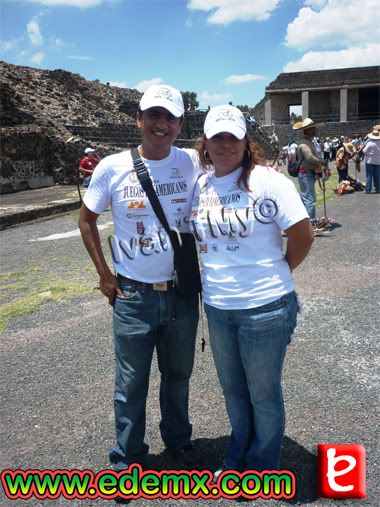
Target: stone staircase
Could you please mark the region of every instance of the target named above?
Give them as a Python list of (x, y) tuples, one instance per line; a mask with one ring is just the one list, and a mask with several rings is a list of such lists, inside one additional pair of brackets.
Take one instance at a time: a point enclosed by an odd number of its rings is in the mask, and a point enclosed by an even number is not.
[[(125, 149), (135, 146), (141, 143), (141, 133), (134, 123), (116, 124), (108, 124), (110, 123), (99, 126), (74, 125), (66, 124), (65, 128), (72, 133), (73, 136), (77, 136), (86, 141), (90, 144), (97, 145), (101, 144), (110, 145)], [(203, 135), (203, 123), (206, 112), (192, 113), (186, 115), (181, 131), (180, 137), (176, 140), (175, 146), (192, 148), (197, 138)], [(253, 140), (261, 145), (268, 160), (270, 160), (275, 157), (275, 152), (274, 148), (270, 143), (269, 137), (272, 132), (271, 128), (263, 128), (259, 131), (255, 132), (248, 128), (248, 132)]]
[[(133, 124), (125, 124), (123, 125), (112, 124), (104, 126), (93, 127), (78, 125), (64, 125), (74, 136), (77, 136), (93, 145), (103, 144), (116, 146), (120, 148), (130, 148), (141, 143), (141, 134), (139, 129)], [(192, 138), (178, 138), (175, 144), (181, 147), (193, 147), (195, 140)]]

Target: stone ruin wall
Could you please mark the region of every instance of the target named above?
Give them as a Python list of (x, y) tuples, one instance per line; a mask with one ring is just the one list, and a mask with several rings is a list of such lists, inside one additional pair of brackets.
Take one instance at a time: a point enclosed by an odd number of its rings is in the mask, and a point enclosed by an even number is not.
[[(47, 71), (12, 65), (0, 61), (0, 118), (1, 122), (0, 137), (0, 194), (59, 183), (75, 183), (78, 178), (78, 166), (87, 145), (96, 148), (98, 154), (103, 157), (140, 143), (141, 139), (140, 131), (135, 124), (135, 117), (141, 95), (137, 90), (124, 89), (106, 85), (96, 81), (87, 81), (79, 75), (62, 70)], [(195, 138), (201, 134), (205, 113), (199, 112), (186, 116), (177, 145), (187, 147), (193, 146)]]
[[(87, 145), (96, 148), (98, 154), (103, 157), (141, 143), (141, 135), (135, 124), (135, 117), (139, 102), (142, 94), (136, 90), (125, 89), (103, 84), (98, 81), (88, 81), (78, 75), (60, 69), (51, 71), (13, 65), (0, 61), (0, 194), (58, 184), (76, 183), (78, 179), (78, 166)], [(202, 135), (205, 112), (186, 113), (180, 135), (175, 144), (181, 147), (193, 147), (197, 138)], [(273, 159), (272, 149), (265, 134), (259, 137), (250, 132), (254, 139), (261, 144), (268, 159)]]
[[(107, 86), (96, 81), (88, 82), (79, 75), (60, 70), (50, 71), (22, 67), (0, 62), (0, 193), (4, 193), (58, 183), (73, 183), (77, 181), (79, 160), (83, 157), (83, 151), (90, 141), (72, 134), (65, 124), (80, 124), (95, 127), (107, 121), (117, 126), (134, 123), (134, 115), (130, 116), (130, 111), (136, 111), (141, 95), (137, 90), (130, 90)], [(120, 151), (120, 147), (105, 143), (99, 143), (96, 147), (101, 156)]]
[(9, 193), (15, 191), (51, 186), (57, 183), (76, 183), (78, 162), (83, 155), (83, 151), (86, 145), (83, 141), (76, 143), (67, 143), (63, 140), (47, 134), (46, 129), (38, 126), (2, 127), (0, 148), (1, 170), (0, 180), (1, 188), (1, 193)]
[[(302, 105), (301, 91), (291, 91), (294, 90), (308, 90), (312, 83), (326, 89), (309, 90), (309, 117), (317, 121), (327, 121), (326, 125), (318, 130), (319, 137), (339, 135), (350, 137), (358, 135), (364, 136), (371, 131), (374, 125), (380, 123), (379, 117), (370, 119), (358, 119), (359, 107), (359, 90), (363, 88), (377, 88), (380, 94), (379, 84), (380, 66), (365, 67), (286, 73), (281, 73), (266, 89), (266, 95), (254, 108), (255, 115), (261, 125), (265, 125), (265, 102), (268, 98), (272, 98), (272, 124), (275, 128), (280, 144), (284, 145), (296, 136), (290, 124), (288, 105)], [(340, 89), (347, 86), (347, 122), (340, 122)], [(269, 125), (263, 128), (270, 129)]]
[[(339, 121), (340, 111), (340, 90), (323, 90), (319, 91), (309, 91), (309, 117), (313, 118), (324, 117), (330, 117), (331, 121)], [(272, 95), (272, 119), (281, 119), (281, 122), (289, 117), (289, 106), (300, 106), (302, 101), (300, 92), (294, 93), (287, 93)], [(347, 98), (348, 106), (348, 120), (356, 117), (358, 110), (358, 89), (349, 89)], [(259, 113), (264, 122), (264, 105)]]

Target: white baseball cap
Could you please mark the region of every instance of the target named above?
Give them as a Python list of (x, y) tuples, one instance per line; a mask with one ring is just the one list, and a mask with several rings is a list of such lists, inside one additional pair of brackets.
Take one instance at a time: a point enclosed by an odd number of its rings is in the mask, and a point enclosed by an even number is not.
[(146, 91), (141, 98), (139, 106), (142, 111), (146, 110), (153, 107), (163, 107), (176, 117), (181, 117), (184, 113), (184, 105), (181, 93), (176, 89), (168, 85), (151, 85)]
[(204, 125), (204, 134), (208, 140), (217, 134), (222, 132), (226, 132), (230, 133), (240, 140), (244, 138), (247, 132), (246, 122), (243, 114), (239, 109), (234, 106), (228, 105), (222, 105), (211, 108), (206, 117)]
[(89, 148), (89, 147), (85, 149), (85, 154), (87, 154), (91, 152), (95, 152), (95, 149)]

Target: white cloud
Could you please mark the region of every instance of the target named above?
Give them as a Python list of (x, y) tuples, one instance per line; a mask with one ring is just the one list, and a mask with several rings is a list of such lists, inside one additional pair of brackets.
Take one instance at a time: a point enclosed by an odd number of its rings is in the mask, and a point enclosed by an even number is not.
[(94, 58), (90, 56), (84, 55), (68, 55), (70, 56), (66, 56), (66, 59), (76, 60), (83, 61), (90, 61), (94, 60)]
[(128, 86), (126, 82), (124, 81), (111, 81), (108, 83), (112, 86), (113, 86), (121, 88), (128, 88)]
[(41, 45), (43, 43), (43, 39), (40, 28), (39, 23), (38, 17), (34, 16), (27, 24), (27, 30), (28, 36), (30, 41), (33, 46)]
[[(327, 3), (314, 1), (309, 2), (316, 10), (309, 7), (302, 7), (297, 16), (288, 26), (285, 42), (289, 46), (301, 50), (306, 50), (317, 46), (322, 47), (348, 47), (356, 45), (361, 46), (375, 40), (380, 40), (380, 12), (378, 0), (328, 0)], [(323, 5), (318, 12), (317, 4)]]
[(17, 58), (19, 61), (26, 58), (30, 55), (30, 51), (26, 50), (22, 50), (17, 54)]
[(231, 75), (224, 79), (225, 84), (239, 84), (248, 82), (252, 81), (261, 80), (265, 79), (265, 77), (261, 75), (249, 74), (246, 74), (242, 75)]
[(371, 66), (379, 65), (380, 43), (372, 43), (362, 47), (351, 47), (337, 51), (311, 51), (304, 54), (299, 60), (289, 63), (283, 68), (283, 72), (297, 72), (313, 70), (322, 70), (340, 68)]
[(52, 46), (55, 48), (61, 48), (65, 46), (63, 39), (57, 37), (52, 40)]
[(305, 0), (304, 4), (307, 6), (309, 6), (315, 10), (317, 10), (323, 8), (328, 2), (328, 0)]
[(40, 65), (42, 62), (45, 56), (43, 52), (41, 51), (40, 51), (36, 53), (29, 58), (30, 63), (37, 65)]
[(27, 2), (34, 3), (38, 3), (47, 6), (59, 6), (76, 7), (84, 9), (92, 7), (99, 5), (106, 0), (26, 0)]
[(13, 40), (1, 40), (0, 43), (0, 51), (4, 52), (13, 50), (14, 49), (17, 47), (17, 40), (15, 39), (11, 39)]
[(189, 0), (187, 5), (188, 9), (192, 10), (213, 11), (207, 18), (208, 23), (213, 24), (222, 24), (227, 25), (236, 21), (265, 20), (269, 18), (272, 11), (276, 8), (280, 1), (280, 0), (200, 0)]
[(229, 99), (231, 99), (231, 95), (230, 93), (218, 94), (211, 94), (207, 91), (205, 91), (200, 94), (200, 99), (208, 103), (223, 103)]
[(163, 83), (163, 79), (159, 77), (148, 80), (144, 80), (135, 85), (133, 88), (136, 89), (141, 92), (145, 92), (151, 85), (156, 84), (161, 84)]

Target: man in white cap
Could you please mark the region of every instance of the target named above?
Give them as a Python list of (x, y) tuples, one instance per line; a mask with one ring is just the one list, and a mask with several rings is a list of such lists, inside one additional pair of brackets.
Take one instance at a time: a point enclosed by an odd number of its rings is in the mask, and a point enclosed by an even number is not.
[[(316, 135), (316, 129), (324, 125), (323, 123), (315, 123), (311, 118), (306, 118), (301, 122), (297, 122), (293, 127), (294, 130), (302, 130), (303, 136), (298, 144), (297, 153), (298, 158), (301, 162), (298, 178), (301, 194), (301, 198), (312, 222), (316, 219), (316, 197), (315, 184), (316, 180), (322, 173), (322, 161), (313, 141), (313, 139)], [(324, 160), (323, 164), (329, 163)]]
[[(161, 420), (160, 425), (161, 436), (168, 452), (175, 457), (181, 466), (193, 468), (198, 465), (198, 455), (191, 442), (192, 429), (188, 414), (189, 381), (193, 366), (195, 342), (198, 320), (198, 296), (182, 297), (173, 289), (173, 250), (169, 240), (137, 178), (130, 150), (103, 158), (96, 170), (80, 211), (79, 225), (85, 245), (100, 277), (100, 289), (113, 307), (113, 316), (116, 363), (114, 403), (116, 434), (116, 442), (110, 453), (110, 461), (117, 472), (126, 469), (133, 463), (145, 463), (149, 448), (144, 440), (147, 396), (152, 357), (155, 347), (161, 376), (160, 395)], [(183, 100), (180, 91), (168, 85), (153, 85), (142, 96), (136, 117), (137, 125), (143, 136), (138, 151), (147, 168), (170, 227), (186, 233), (188, 225), (185, 220), (190, 214), (193, 191), (199, 171), (195, 150), (176, 148), (173, 144), (181, 129), (184, 112)], [(112, 251), (114, 275), (104, 257), (96, 223), (98, 217), (111, 203), (114, 225)]]
[(82, 181), (83, 186), (87, 188), (89, 186), (93, 172), (100, 160), (95, 155), (95, 149), (88, 147), (84, 150), (85, 155), (80, 162), (79, 170), (84, 176), (83, 183)]

